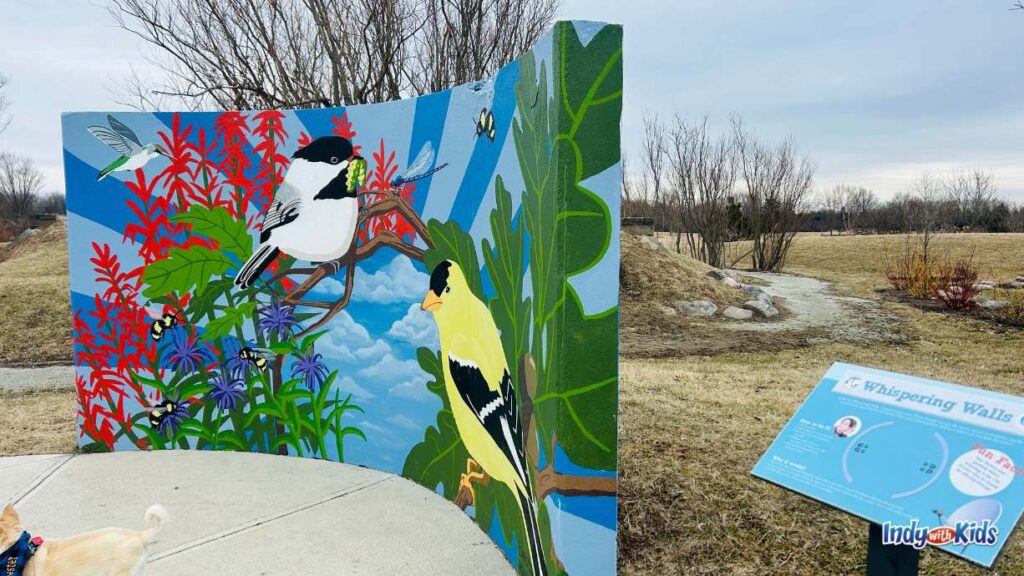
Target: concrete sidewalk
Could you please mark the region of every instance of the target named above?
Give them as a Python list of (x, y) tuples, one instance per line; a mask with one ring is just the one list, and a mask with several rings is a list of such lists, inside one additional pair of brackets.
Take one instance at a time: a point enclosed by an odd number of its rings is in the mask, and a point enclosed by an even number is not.
[(158, 451), (68, 456), (56, 455), (0, 458), (0, 503), (13, 500), (27, 530), (38, 536), (57, 538), (107, 526), (143, 529), (143, 513), (154, 502), (167, 507), (171, 518), (153, 549), (146, 569), (147, 576), (234, 575), (379, 575), (516, 574), (502, 553), (466, 514), (438, 495), (398, 476), (353, 466), (306, 459), (245, 453), (190, 451)]
[(46, 390), (73, 389), (75, 385), (75, 373), (74, 366), (55, 365), (49, 366), (26, 368), (16, 368), (0, 367), (0, 392), (21, 392), (31, 390)]

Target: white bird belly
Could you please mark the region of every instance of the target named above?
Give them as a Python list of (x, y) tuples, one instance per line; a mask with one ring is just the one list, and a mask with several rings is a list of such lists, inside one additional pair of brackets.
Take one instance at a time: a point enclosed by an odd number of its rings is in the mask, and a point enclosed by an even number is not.
[(333, 260), (343, 256), (349, 249), (354, 239), (359, 209), (358, 200), (354, 198), (312, 200), (303, 205), (296, 220), (278, 228), (273, 229), (271, 233), (271, 243), (285, 253), (298, 259), (319, 262)]

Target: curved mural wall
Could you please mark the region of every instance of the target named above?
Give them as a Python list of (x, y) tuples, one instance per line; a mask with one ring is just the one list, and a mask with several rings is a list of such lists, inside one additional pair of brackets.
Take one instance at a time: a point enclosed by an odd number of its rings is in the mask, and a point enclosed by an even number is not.
[(462, 506), (501, 547), (521, 574), (614, 574), (616, 517), (619, 130), (622, 96), (621, 27), (599, 23), (561, 21), (529, 52), (500, 70), (495, 77), (415, 99), (349, 108), (208, 113), (74, 113), (63, 116), (80, 447), (84, 450), (181, 449), (254, 451), (344, 461), (402, 474)]

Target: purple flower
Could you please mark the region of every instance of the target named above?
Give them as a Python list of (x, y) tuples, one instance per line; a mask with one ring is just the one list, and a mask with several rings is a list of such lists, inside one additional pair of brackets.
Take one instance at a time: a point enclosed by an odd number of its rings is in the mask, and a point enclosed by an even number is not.
[(187, 409), (189, 404), (187, 401), (166, 401), (159, 404), (157, 408), (151, 413), (150, 420), (152, 424), (156, 420), (156, 429), (159, 434), (168, 437), (174, 436), (178, 427), (183, 421), (191, 416)]
[(297, 320), (295, 314), (295, 307), (287, 304), (282, 304), (280, 300), (274, 299), (271, 303), (259, 309), (259, 326), (262, 331), (269, 336), (276, 333), (278, 340), (284, 340), (291, 337), (292, 330), (297, 324)]
[(208, 393), (209, 397), (216, 402), (218, 408), (222, 410), (229, 411), (234, 410), (236, 403), (246, 400), (246, 395), (244, 382), (240, 379), (229, 377), (219, 373), (210, 380), (213, 387)]
[(164, 359), (166, 364), (172, 368), (186, 373), (198, 371), (206, 364), (213, 361), (213, 356), (209, 349), (199, 343), (197, 338), (191, 338), (182, 330), (175, 330), (170, 347)]
[(322, 361), (322, 355), (309, 351), (301, 355), (298, 361), (292, 364), (291, 375), (293, 378), (298, 377), (304, 377), (306, 386), (311, 390), (322, 385), (325, 381), (328, 375), (328, 371), (326, 366)]
[(231, 377), (238, 379), (246, 380), (250, 374), (255, 368), (252, 362), (240, 358), (239, 354), (243, 347), (248, 346), (248, 343), (243, 344), (234, 338), (225, 338), (223, 351), (225, 360), (224, 365), (227, 369)]

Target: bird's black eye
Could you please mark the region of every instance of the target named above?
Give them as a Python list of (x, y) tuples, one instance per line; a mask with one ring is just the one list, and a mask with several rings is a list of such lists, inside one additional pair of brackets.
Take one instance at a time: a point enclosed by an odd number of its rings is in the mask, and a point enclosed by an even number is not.
[(450, 293), (450, 286), (446, 286), (445, 289), (445, 293)]
[(333, 156), (329, 160), (331, 164), (338, 164), (340, 161), (339, 157)]

